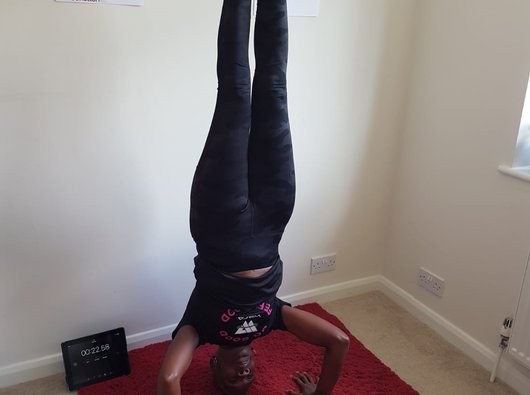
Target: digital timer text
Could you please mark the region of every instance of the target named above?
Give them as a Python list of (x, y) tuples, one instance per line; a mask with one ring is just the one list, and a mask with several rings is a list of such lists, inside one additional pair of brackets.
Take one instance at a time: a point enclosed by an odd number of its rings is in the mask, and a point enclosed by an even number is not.
[(104, 345), (100, 345), (85, 349), (81, 350), (81, 356), (85, 357), (110, 350), (110, 344), (102, 344)]

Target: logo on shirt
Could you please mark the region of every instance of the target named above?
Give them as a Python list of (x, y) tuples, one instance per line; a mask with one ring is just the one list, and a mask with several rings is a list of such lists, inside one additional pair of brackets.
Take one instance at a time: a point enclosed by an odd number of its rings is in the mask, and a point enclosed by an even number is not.
[(258, 332), (258, 330), (256, 325), (251, 319), (250, 321), (246, 321), (241, 325), (236, 328), (238, 328), (236, 332), (235, 331), (235, 335), (247, 334), (251, 333)]
[(267, 333), (269, 326), (272, 322), (273, 306), (269, 303), (264, 302), (249, 310), (243, 311), (236, 309), (227, 309), (222, 311), (219, 317), (221, 323), (218, 334), (225, 342), (235, 343), (251, 341)]

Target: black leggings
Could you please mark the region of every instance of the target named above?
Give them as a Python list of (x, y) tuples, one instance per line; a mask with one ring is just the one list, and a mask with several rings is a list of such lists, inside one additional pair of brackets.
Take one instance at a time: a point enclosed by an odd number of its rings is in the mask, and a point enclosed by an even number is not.
[(228, 273), (272, 266), (278, 259), (278, 245), (294, 208), (295, 188), (295, 179), (291, 139), (287, 106), (286, 77), (288, 37), (286, 0), (261, 0), (258, 5), (255, 29), (255, 48), (256, 68), (251, 91), (248, 51), (250, 23), (250, 0), (224, 0), (218, 36), (218, 61), (217, 65), (218, 85), (217, 101), (211, 127), (192, 183), (190, 220), (192, 235), (196, 243), (199, 258), (208, 262), (219, 270)]

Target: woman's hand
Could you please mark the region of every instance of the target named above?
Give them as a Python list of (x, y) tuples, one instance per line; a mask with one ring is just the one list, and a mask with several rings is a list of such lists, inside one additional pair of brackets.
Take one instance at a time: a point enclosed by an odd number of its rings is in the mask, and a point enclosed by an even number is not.
[(300, 390), (300, 392), (295, 392), (291, 390), (287, 390), (286, 393), (288, 395), (312, 395), (315, 393), (319, 378), (313, 379), (312, 376), (305, 372), (304, 373), (296, 372), (295, 376), (291, 376), (293, 381), (295, 382)]

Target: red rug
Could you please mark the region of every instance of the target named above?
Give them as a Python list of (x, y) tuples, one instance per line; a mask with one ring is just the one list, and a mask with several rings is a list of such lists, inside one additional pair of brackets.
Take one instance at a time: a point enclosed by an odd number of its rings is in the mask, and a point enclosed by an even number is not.
[[(323, 353), (321, 348), (309, 345), (299, 340), (286, 331), (273, 331), (271, 334), (252, 343), (256, 351), (256, 379), (248, 395), (269, 395), (284, 394), (287, 388), (297, 389), (289, 376), (296, 371), (306, 371), (314, 376), (318, 375)], [(333, 395), (372, 395), (393, 394), (400, 395), (419, 394), (414, 389), (402, 380), (350, 334), (340, 321), (317, 304), (313, 303), (298, 307), (313, 313), (331, 322), (349, 334), (351, 339), (350, 348), (339, 380), (334, 390)], [(157, 375), (169, 343), (169, 341), (130, 351), (129, 356), (132, 374), (78, 390), (80, 395), (146, 395), (156, 394), (156, 385)], [(215, 389), (209, 366), (209, 359), (215, 352), (216, 346), (206, 345), (197, 349), (192, 363), (182, 383), (183, 394), (198, 395), (217, 395), (221, 393)]]

